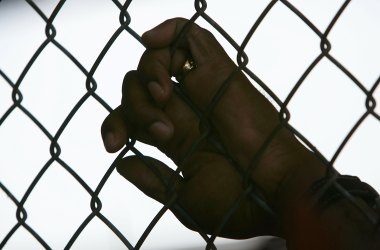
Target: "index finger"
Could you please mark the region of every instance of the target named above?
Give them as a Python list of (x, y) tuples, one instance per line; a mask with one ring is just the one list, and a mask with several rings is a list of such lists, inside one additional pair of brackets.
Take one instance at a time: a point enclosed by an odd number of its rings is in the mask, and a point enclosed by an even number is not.
[(191, 24), (189, 20), (182, 18), (172, 18), (174, 19), (169, 19), (158, 25), (150, 30), (145, 32), (142, 36), (142, 40), (147, 47), (152, 48), (161, 48), (166, 47), (172, 44), (176, 39), (186, 25), (187, 24), (191, 25), (189, 32), (195, 32), (195, 33), (199, 32), (202, 28), (195, 24)]
[[(142, 36), (142, 40), (147, 48), (155, 49), (167, 47), (170, 47), (179, 42), (178, 46), (191, 52), (192, 56), (198, 64), (201, 64), (212, 58), (222, 56), (224, 60), (230, 60), (223, 48), (212, 34), (212, 33), (192, 22), (183, 18), (174, 18), (166, 21), (146, 32)], [(180, 38), (180, 42), (176, 40)]]

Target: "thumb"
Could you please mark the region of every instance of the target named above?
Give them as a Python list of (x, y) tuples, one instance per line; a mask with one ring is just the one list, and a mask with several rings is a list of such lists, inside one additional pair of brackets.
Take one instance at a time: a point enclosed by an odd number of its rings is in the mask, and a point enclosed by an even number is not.
[(120, 174), (148, 196), (163, 204), (170, 200), (171, 191), (177, 191), (183, 183), (182, 177), (173, 170), (163, 163), (151, 157), (144, 157), (130, 156), (121, 160), (117, 165), (117, 170)]

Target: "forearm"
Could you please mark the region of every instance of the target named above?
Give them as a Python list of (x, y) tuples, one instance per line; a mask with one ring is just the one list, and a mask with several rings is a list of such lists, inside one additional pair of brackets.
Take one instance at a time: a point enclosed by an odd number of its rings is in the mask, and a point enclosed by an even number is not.
[[(279, 210), (283, 212), (281, 215), (282, 235), (287, 241), (288, 246), (288, 250), (334, 250), (353, 250), (364, 249), (369, 250), (376, 249), (380, 249), (380, 232), (379, 227), (375, 232), (375, 226), (371, 223), (363, 212), (347, 199), (343, 197), (334, 201), (325, 207), (320, 207), (321, 203), (320, 197), (326, 194), (326, 190), (321, 189), (312, 195), (309, 191), (312, 185), (325, 176), (326, 166), (310, 153), (304, 162), (304, 167), (284, 181), (279, 198)], [(356, 204), (359, 204), (366, 211), (375, 211), (365, 202), (359, 197), (353, 196)]]
[[(341, 199), (327, 208), (318, 215), (315, 210), (311, 210), (304, 207), (297, 209), (292, 217), (285, 226), (285, 235), (289, 250), (302, 250), (306, 249), (311, 250), (315, 249), (338, 250), (353, 250), (362, 249), (371, 250), (380, 249), (380, 232), (378, 228), (375, 232), (375, 226), (349, 201), (345, 199)], [(357, 202), (362, 204), (367, 209), (371, 209), (359, 198), (355, 198)]]

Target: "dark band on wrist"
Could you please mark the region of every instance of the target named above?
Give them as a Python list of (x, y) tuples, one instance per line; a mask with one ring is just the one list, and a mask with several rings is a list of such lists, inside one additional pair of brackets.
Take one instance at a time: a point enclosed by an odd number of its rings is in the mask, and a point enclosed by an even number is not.
[[(372, 211), (366, 211), (366, 213), (370, 212), (372, 214), (367, 216), (371, 218), (371, 222), (375, 224), (377, 228), (380, 227), (380, 197), (376, 190), (366, 183), (361, 181), (358, 177), (354, 176), (336, 174), (336, 175), (327, 176), (315, 182), (310, 188), (308, 193), (314, 201), (313, 207), (315, 207), (318, 212), (321, 213), (334, 203), (341, 199), (347, 198), (353, 200), (352, 197), (361, 198), (365, 202)], [(362, 208), (356, 204), (360, 209)]]

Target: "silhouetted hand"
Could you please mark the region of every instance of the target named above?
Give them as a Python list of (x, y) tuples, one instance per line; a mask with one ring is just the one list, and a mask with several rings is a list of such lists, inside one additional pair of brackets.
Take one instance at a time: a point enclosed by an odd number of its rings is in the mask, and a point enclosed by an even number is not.
[[(106, 118), (102, 127), (102, 134), (106, 149), (110, 152), (116, 152), (126, 144), (129, 137), (157, 147), (181, 167), (182, 177), (176, 174), (173, 170), (157, 160), (150, 158), (146, 160), (159, 171), (166, 181), (174, 180), (179, 203), (194, 220), (208, 233), (213, 234), (229, 211), (239, 199), (239, 204), (220, 232), (220, 236), (232, 238), (246, 238), (264, 234), (281, 235), (282, 228), (269, 219), (267, 214), (253, 201), (243, 194), (247, 185), (238, 170), (247, 171), (249, 176), (262, 190), (269, 203), (279, 214), (280, 220), (285, 221), (288, 213), (310, 185), (324, 174), (324, 169), (314, 156), (299, 143), (294, 136), (285, 129), (281, 129), (260, 157), (258, 162), (252, 162), (256, 154), (269, 135), (279, 124), (278, 113), (268, 100), (259, 93), (240, 70), (236, 71), (236, 66), (210, 32), (193, 24), (177, 50), (171, 55), (171, 46), (188, 20), (178, 18), (169, 20), (144, 34), (142, 38), (147, 48), (141, 59), (137, 70), (128, 72), (123, 82), (123, 95), (121, 105)], [(167, 203), (171, 197), (165, 185), (148, 166), (136, 157), (127, 157), (118, 164), (117, 171), (147, 195), (162, 203)], [(180, 80), (184, 91), (201, 111), (206, 112), (212, 99), (226, 80), (230, 78), (227, 88), (209, 116), (213, 135), (219, 139), (232, 159), (228, 158), (209, 140), (202, 140), (193, 153), (187, 155), (194, 144), (201, 140), (200, 119), (195, 113), (173, 90), (172, 75)], [(189, 72), (183, 74), (182, 67), (190, 56), (198, 66)], [(184, 224), (193, 229), (181, 215), (173, 211)]]

